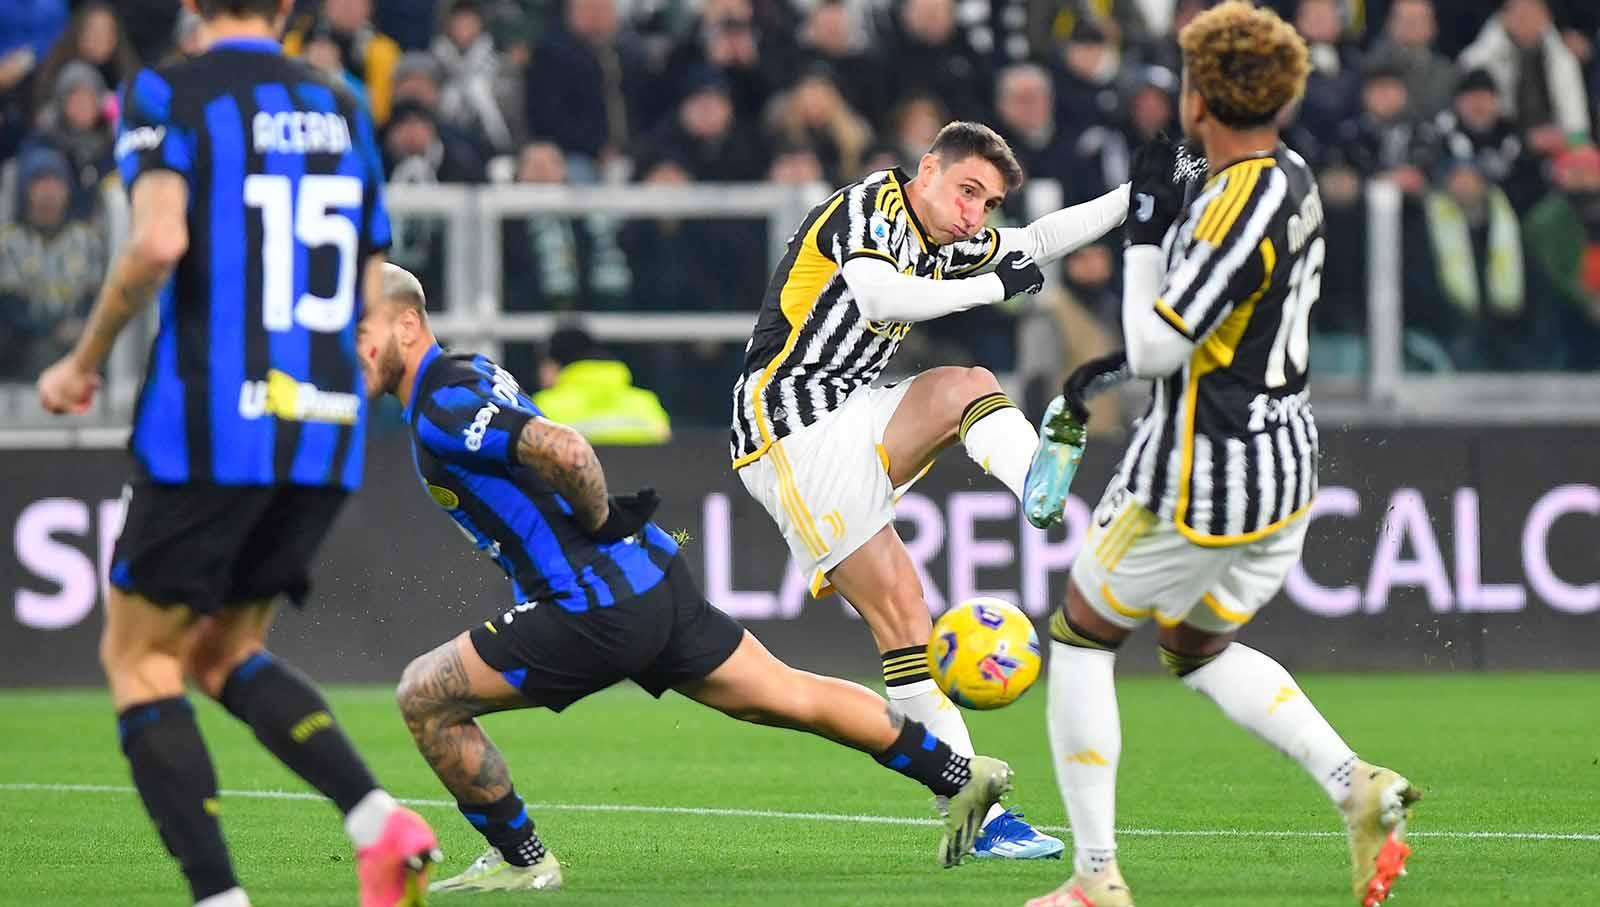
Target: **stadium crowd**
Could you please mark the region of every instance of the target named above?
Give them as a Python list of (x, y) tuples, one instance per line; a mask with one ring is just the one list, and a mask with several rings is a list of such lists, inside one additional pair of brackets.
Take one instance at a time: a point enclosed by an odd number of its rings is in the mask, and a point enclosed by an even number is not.
[[(1067, 203), (1090, 198), (1125, 180), (1133, 147), (1161, 130), (1175, 131), (1179, 65), (1175, 32), (1208, 4), (1197, 0), (311, 0), (297, 5), (283, 45), (366, 99), (378, 124), (391, 183), (701, 183), (761, 181), (841, 185), (885, 165), (912, 165), (948, 118), (980, 119), (1007, 135), (1029, 175), (1059, 181)], [(1366, 325), (1366, 180), (1383, 175), (1403, 191), (1405, 361), (1416, 370), (1589, 370), (1600, 366), (1600, 151), (1593, 145), (1600, 105), (1600, 3), (1583, 0), (1268, 0), (1309, 41), (1314, 69), (1289, 140), (1318, 171), (1330, 231), (1313, 369), (1354, 374), (1363, 368)], [(0, 5), (0, 378), (28, 379), (74, 341), (108, 260), (108, 212), (120, 191), (112, 155), (119, 89), (138, 68), (198, 53), (205, 41), (199, 20), (173, 0), (14, 0)], [(509, 219), (504, 226), (506, 309), (542, 311), (753, 311), (766, 282), (766, 232), (743, 221), (634, 219), (594, 216)], [(1068, 257), (1051, 289), (1023, 309), (975, 310), (918, 328), (906, 365), (979, 362), (1001, 371), (1053, 375), (1067, 362), (1115, 344), (1120, 257), (1115, 236)], [(421, 275), (432, 299), (443, 294), (443, 224), (413, 217), (397, 223), (394, 260)], [(725, 425), (728, 402), (700, 380), (661, 389), (677, 422)], [(622, 357), (663, 383), (684, 370), (684, 350), (640, 350)], [(732, 344), (695, 344), (687, 352), (707, 370), (733, 377), (740, 353)], [(1019, 202), (1000, 217), (1022, 220)]]

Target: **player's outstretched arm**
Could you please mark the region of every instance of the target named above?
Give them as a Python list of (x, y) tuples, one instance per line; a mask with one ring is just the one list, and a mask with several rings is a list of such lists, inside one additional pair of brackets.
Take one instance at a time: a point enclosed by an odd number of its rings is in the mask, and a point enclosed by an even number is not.
[(147, 172), (134, 184), (131, 197), (131, 224), (129, 238), (112, 264), (75, 349), (39, 376), (38, 388), (42, 405), (52, 413), (86, 412), (99, 385), (98, 372), (123, 328), (151, 301), (170, 276), (188, 246), (187, 220), (188, 186), (182, 175), (169, 171)]
[(1043, 287), (1043, 277), (1038, 265), (1021, 252), (1012, 252), (1003, 258), (993, 272), (962, 280), (940, 280), (903, 274), (889, 261), (869, 256), (852, 257), (844, 264), (843, 275), (864, 317), (874, 321), (922, 322), (983, 305), (997, 303), (1020, 293), (1035, 294)]
[(516, 447), (516, 459), (522, 465), (532, 470), (566, 499), (573, 509), (574, 518), (585, 532), (595, 532), (603, 526), (608, 516), (608, 492), (602, 467), (591, 445), (580, 433), (570, 427), (535, 416), (526, 422), (519, 435)]
[(994, 259), (999, 260), (1012, 251), (1021, 251), (1041, 263), (1049, 263), (1095, 241), (1123, 223), (1128, 208), (1130, 185), (1125, 183), (1095, 199), (1055, 211), (1041, 217), (1024, 227), (1004, 227), (996, 230), (1000, 247)]

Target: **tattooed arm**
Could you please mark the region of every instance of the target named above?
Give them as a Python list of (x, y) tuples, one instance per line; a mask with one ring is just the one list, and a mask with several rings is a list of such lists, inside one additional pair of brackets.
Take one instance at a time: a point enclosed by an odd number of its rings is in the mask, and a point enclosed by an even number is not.
[(148, 172), (134, 184), (131, 203), (131, 225), (129, 237), (111, 267), (74, 351), (39, 376), (40, 402), (53, 413), (86, 411), (99, 384), (98, 372), (123, 328), (149, 303), (171, 275), (188, 246), (187, 221), (188, 186), (183, 177), (170, 171)]
[(608, 493), (603, 471), (592, 447), (575, 429), (540, 417), (528, 420), (518, 436), (516, 455), (518, 462), (532, 470), (565, 498), (573, 508), (575, 519), (586, 532), (593, 532), (605, 523), (608, 515)]

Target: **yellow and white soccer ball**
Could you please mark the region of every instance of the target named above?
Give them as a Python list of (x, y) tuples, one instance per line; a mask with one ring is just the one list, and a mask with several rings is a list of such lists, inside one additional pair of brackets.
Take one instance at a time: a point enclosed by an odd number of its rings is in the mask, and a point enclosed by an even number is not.
[(927, 653), (928, 670), (938, 686), (955, 704), (969, 709), (988, 710), (1011, 704), (1037, 681), (1041, 666), (1041, 647), (1034, 626), (1026, 614), (1016, 606), (994, 597), (978, 597), (963, 602), (942, 615), (934, 626)]

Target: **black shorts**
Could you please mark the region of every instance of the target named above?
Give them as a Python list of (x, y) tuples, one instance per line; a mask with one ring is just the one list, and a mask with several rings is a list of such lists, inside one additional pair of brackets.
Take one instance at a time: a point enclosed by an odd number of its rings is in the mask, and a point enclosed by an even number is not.
[(481, 659), (498, 671), (532, 703), (558, 712), (588, 695), (629, 678), (657, 698), (673, 687), (706, 677), (730, 657), (743, 639), (744, 628), (705, 600), (681, 557), (672, 559), (664, 579), (644, 594), (583, 612), (570, 612), (551, 602), (524, 604), (471, 629), (470, 638)]
[(114, 549), (110, 578), (111, 584), (163, 606), (186, 606), (202, 614), (286, 595), (298, 606), (310, 589), (309, 565), (349, 494), (343, 488), (300, 486), (232, 486), (203, 483), (167, 484), (138, 480), (129, 486), (125, 522)]

